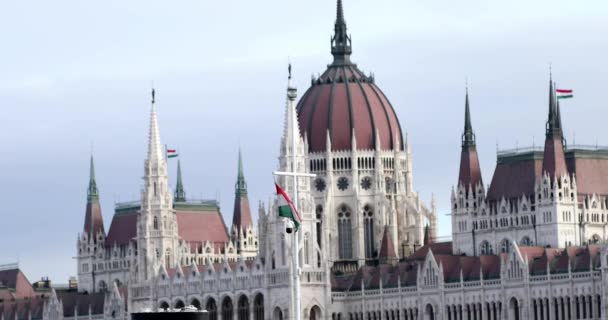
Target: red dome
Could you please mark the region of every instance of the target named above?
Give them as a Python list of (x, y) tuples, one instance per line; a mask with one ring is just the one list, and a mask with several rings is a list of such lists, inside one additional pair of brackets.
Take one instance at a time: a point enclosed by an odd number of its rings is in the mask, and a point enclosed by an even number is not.
[(334, 57), (334, 61), (318, 79), (313, 79), (311, 86), (299, 102), (297, 108), (300, 131), (303, 137), (307, 138), (310, 152), (326, 151), (326, 139), (328, 130), (331, 140), (331, 150), (350, 150), (353, 144), (352, 137), (354, 132), (357, 150), (375, 149), (377, 131), (382, 150), (403, 149), (402, 133), (398, 119), (392, 106), (389, 101), (379, 88), (375, 85), (373, 77), (367, 76), (356, 67), (350, 60), (350, 55), (352, 51), (351, 40), (347, 33), (341, 1), (338, 1), (338, 9), (331, 51)]

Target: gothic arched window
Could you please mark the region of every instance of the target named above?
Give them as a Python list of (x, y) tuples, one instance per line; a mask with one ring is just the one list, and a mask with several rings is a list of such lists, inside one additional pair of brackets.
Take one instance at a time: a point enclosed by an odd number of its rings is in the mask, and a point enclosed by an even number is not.
[(487, 241), (483, 240), (480, 246), (480, 251), (481, 255), (491, 255), (493, 254), (493, 250), (491, 244)]
[(500, 246), (501, 253), (506, 253), (510, 252), (511, 247), (510, 249), (511, 244), (508, 239), (503, 239), (501, 242), (501, 248)]
[(206, 304), (206, 309), (208, 313), (208, 319), (211, 320), (217, 320), (217, 306), (215, 301), (213, 298), (209, 298)]
[(532, 245), (532, 241), (531, 240), (528, 236), (525, 236), (521, 239), (520, 244), (523, 246), (530, 246)]
[(153, 219), (153, 226), (154, 230), (158, 230), (158, 218), (155, 216)]
[(248, 296), (243, 295), (239, 298), (238, 303), (238, 320), (249, 320), (249, 301), (247, 297)]
[(222, 303), (222, 309), (221, 307), (222, 315), (222, 320), (233, 320), (233, 305), (232, 301), (229, 297), (225, 297)]
[(105, 281), (101, 280), (98, 284), (98, 288), (100, 292), (106, 292), (108, 289), (108, 287)]
[(341, 205), (338, 211), (338, 232), (339, 254), (339, 259), (352, 259), (352, 232), (351, 213), (349, 208), (345, 205)]
[(375, 258), (374, 233), (374, 226), (373, 211), (370, 205), (366, 204), (363, 208), (364, 229), (365, 251), (365, 255), (366, 259), (371, 259)]
[(264, 320), (264, 299), (263, 295), (259, 292), (254, 299), (254, 319), (252, 320)]

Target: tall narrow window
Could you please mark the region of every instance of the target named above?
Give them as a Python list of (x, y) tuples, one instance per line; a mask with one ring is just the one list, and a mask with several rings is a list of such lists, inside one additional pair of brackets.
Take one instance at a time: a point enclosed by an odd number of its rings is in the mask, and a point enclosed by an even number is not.
[(366, 204), (363, 209), (364, 228), (365, 250), (365, 255), (366, 259), (371, 259), (375, 258), (374, 234), (374, 228), (373, 211), (370, 206), (371, 205)]
[(304, 260), (304, 264), (307, 265), (310, 263), (309, 260), (310, 251), (309, 240), (310, 237), (308, 233), (304, 235), (304, 245), (303, 252)]
[(153, 226), (154, 230), (158, 230), (158, 218), (155, 216), (153, 219)]
[(165, 260), (165, 264), (167, 269), (171, 268), (170, 261), (170, 249), (167, 249), (166, 251)]
[(319, 204), (316, 208), (316, 238), (317, 244), (320, 250), (322, 247), (322, 219), (323, 207)]
[(339, 257), (342, 259), (352, 259), (352, 238), (351, 217), (351, 213), (346, 205), (342, 205), (339, 209), (338, 216), (338, 231), (339, 253)]

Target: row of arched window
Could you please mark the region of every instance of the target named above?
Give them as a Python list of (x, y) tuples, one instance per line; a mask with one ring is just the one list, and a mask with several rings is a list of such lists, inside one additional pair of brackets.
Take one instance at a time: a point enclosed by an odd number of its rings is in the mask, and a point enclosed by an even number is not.
[[(223, 298), (219, 310), (216, 300), (213, 298), (208, 298), (205, 304), (204, 308), (208, 313), (208, 320), (218, 320), (218, 312), (222, 320), (264, 320), (264, 296), (260, 293), (254, 297), (253, 306), (253, 310), (249, 309), (251, 308), (249, 298), (245, 295), (241, 295), (238, 299), (235, 311), (232, 299), (228, 296)], [(203, 310), (201, 303), (196, 297), (190, 301), (190, 304), (200, 310)], [(184, 308), (185, 304), (183, 300), (179, 299), (174, 302), (173, 309), (179, 309)], [(171, 308), (168, 302), (162, 301), (159, 306), (162, 309), (166, 310)], [(253, 319), (250, 319), (251, 311), (253, 311)]]

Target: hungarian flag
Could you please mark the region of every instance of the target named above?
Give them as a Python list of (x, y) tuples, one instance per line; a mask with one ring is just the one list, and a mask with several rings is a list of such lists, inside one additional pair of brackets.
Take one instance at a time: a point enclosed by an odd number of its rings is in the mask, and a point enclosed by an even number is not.
[(169, 158), (173, 158), (178, 157), (178, 154), (176, 150), (174, 149), (166, 149), (168, 159)]
[(566, 99), (573, 98), (573, 90), (571, 89), (556, 89), (557, 98), (560, 99)]
[(279, 196), (279, 205), (278, 212), (280, 217), (284, 217), (289, 219), (293, 221), (296, 232), (299, 228), (300, 224), (302, 220), (300, 215), (295, 207), (295, 206), (290, 198), (280, 186), (275, 182), (276, 191)]

